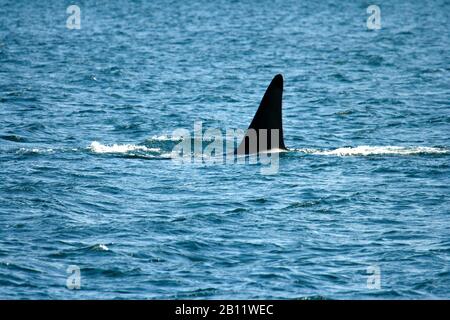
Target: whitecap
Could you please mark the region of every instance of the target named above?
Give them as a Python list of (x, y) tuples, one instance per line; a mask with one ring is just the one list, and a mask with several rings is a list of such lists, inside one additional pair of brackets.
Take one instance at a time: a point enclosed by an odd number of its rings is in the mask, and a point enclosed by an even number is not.
[(22, 154), (38, 154), (51, 153), (55, 150), (51, 148), (19, 148), (21, 149), (17, 150), (17, 153)]
[(183, 139), (181, 136), (177, 136), (161, 135), (155, 135), (148, 139), (150, 141), (179, 141)]
[(97, 244), (93, 246), (90, 248), (94, 251), (109, 251), (109, 248), (104, 244)]
[(90, 150), (95, 153), (126, 153), (132, 151), (156, 152), (158, 152), (161, 150), (158, 148), (149, 148), (145, 146), (130, 144), (121, 144), (105, 145), (100, 143), (96, 141), (93, 141), (89, 147)]
[(449, 149), (433, 147), (424, 147), (414, 146), (410, 147), (392, 146), (358, 146), (356, 147), (343, 147), (335, 149), (328, 150), (308, 149), (295, 149), (295, 151), (301, 152), (309, 154), (320, 155), (347, 156), (359, 156), (382, 155), (406, 155), (429, 154), (450, 154), (450, 150)]

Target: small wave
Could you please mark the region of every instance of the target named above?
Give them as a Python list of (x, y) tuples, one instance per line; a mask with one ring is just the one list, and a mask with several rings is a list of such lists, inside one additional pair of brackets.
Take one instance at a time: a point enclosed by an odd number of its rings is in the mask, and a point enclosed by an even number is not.
[(90, 250), (95, 251), (109, 251), (109, 248), (104, 244), (97, 244), (95, 245), (91, 247), (90, 246)]
[(145, 146), (130, 144), (125, 144), (121, 145), (117, 144), (109, 145), (104, 145), (96, 141), (93, 141), (89, 147), (90, 150), (95, 153), (127, 153), (131, 151), (157, 152), (161, 151), (160, 150), (159, 148), (149, 148)]
[(151, 141), (181, 141), (183, 138), (181, 136), (177, 136), (161, 135), (155, 135), (150, 138), (146, 140)]
[(44, 154), (53, 153), (55, 149), (51, 148), (21, 148), (16, 151), (17, 154), (25, 155), (36, 154)]
[(450, 154), (450, 150), (445, 148), (431, 147), (411, 147), (389, 146), (359, 146), (355, 147), (343, 147), (335, 149), (329, 150), (307, 149), (295, 149), (295, 151), (309, 154), (320, 155), (347, 156), (359, 156), (382, 155), (408, 155), (431, 154)]
[(27, 139), (23, 137), (16, 135), (1, 135), (0, 138), (1, 139), (8, 141), (17, 142), (27, 142)]

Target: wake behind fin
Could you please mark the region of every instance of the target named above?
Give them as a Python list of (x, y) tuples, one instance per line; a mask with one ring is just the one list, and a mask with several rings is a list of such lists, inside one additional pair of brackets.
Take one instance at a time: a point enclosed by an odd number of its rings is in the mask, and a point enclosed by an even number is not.
[(283, 78), (281, 74), (277, 74), (272, 80), (263, 97), (259, 107), (250, 125), (247, 130), (246, 134), (240, 144), (234, 153), (241, 154), (250, 154), (270, 151), (272, 149), (279, 149), (286, 150), (283, 137), (282, 118), (282, 104), (283, 82)]

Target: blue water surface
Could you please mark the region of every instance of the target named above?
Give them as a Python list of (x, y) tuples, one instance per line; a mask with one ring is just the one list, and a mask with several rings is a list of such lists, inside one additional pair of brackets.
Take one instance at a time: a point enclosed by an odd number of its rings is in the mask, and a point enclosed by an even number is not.
[[(450, 28), (450, 2), (443, 0), (421, 1), (224, 1), (105, 1), (0, 1), (0, 299), (265, 299), (368, 299), (450, 298)], [(283, 114), (286, 145), (292, 150), (279, 154), (279, 171), (271, 175), (262, 174), (263, 164), (233, 164), (173, 161), (172, 149), (179, 141), (172, 131), (182, 128), (194, 131), (194, 122), (203, 121), (203, 128), (246, 129), (271, 78), (279, 72), (285, 79)], [(381, 11), (381, 30), (371, 30), (366, 26), (368, 5), (377, 4)], [(74, 3), (81, 8), (81, 29), (67, 29), (67, 7)], [(66, 287), (71, 264), (80, 267), (81, 289), (72, 291)]]

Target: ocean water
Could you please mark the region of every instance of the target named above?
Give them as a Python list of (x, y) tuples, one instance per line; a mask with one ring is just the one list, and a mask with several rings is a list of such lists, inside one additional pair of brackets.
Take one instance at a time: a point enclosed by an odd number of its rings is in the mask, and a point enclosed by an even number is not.
[[(450, 298), (450, 35), (450, 1), (180, 1), (0, 1), (0, 299), (264, 299), (388, 299)], [(290, 151), (279, 154), (279, 169), (274, 175), (261, 174), (262, 164), (230, 164), (197, 161), (175, 162), (172, 150), (180, 141), (173, 131), (182, 128), (194, 132), (194, 122), (203, 121), (203, 128), (246, 129), (271, 78), (279, 72), (286, 78), (283, 110), (285, 141)], [(371, 30), (366, 26), (368, 5), (377, 4), (381, 11), (381, 30)], [(81, 9), (80, 29), (68, 29), (66, 8), (73, 3)], [(79, 275), (80, 290), (69, 290), (66, 282)]]

